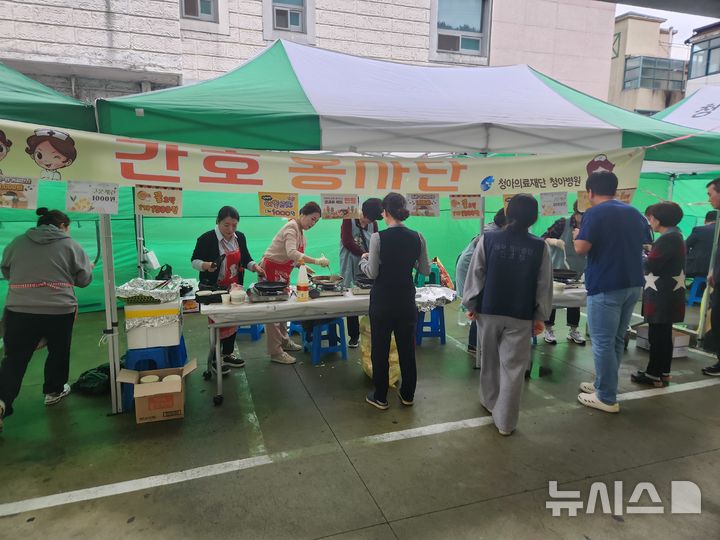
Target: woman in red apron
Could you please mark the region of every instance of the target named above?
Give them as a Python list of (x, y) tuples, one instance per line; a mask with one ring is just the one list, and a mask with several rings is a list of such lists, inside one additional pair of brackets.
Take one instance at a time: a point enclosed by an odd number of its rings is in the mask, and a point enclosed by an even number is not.
[[(219, 211), (214, 229), (205, 233), (197, 239), (196, 245), (191, 258), (193, 267), (200, 272), (200, 289), (228, 288), (234, 284), (243, 285), (244, 269), (257, 272), (260, 277), (264, 276), (263, 268), (254, 262), (247, 248), (247, 243), (244, 234), (236, 230), (240, 216), (234, 207), (224, 206)], [(245, 362), (239, 355), (234, 354), (236, 328), (221, 328), (220, 333), (223, 362), (222, 372), (226, 375), (231, 367), (243, 367)], [(215, 362), (211, 367), (215, 371)]]
[[(327, 267), (330, 263), (325, 257), (313, 258), (305, 255), (306, 240), (303, 232), (313, 227), (321, 217), (321, 210), (318, 204), (314, 202), (309, 202), (300, 209), (298, 218), (289, 220), (276, 235), (264, 255), (260, 265), (265, 271), (267, 280), (285, 282), (289, 287), (291, 270), (301, 263), (315, 264)], [(296, 359), (285, 351), (298, 351), (303, 348), (291, 340), (287, 333), (287, 322), (266, 324), (267, 348), (271, 361), (284, 364), (294, 364)]]

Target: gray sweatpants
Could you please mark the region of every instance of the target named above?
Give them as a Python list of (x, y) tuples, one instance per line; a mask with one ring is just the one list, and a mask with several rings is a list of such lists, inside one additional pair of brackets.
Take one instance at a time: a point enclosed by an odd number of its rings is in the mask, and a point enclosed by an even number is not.
[(532, 322), (503, 316), (478, 314), (478, 355), (481, 368), (480, 377), (480, 399), (483, 406), (492, 413), (494, 423), (501, 431), (512, 432), (517, 426), (521, 397), (524, 385), (524, 373), (530, 364), (531, 352)]

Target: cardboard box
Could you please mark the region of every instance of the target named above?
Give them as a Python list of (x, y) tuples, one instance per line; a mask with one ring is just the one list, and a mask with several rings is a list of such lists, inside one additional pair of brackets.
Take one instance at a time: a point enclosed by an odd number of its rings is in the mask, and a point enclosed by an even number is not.
[(169, 346), (175, 346), (179, 344), (182, 331), (181, 315), (181, 304), (179, 299), (174, 301), (160, 304), (149, 304), (127, 305), (124, 308), (126, 320), (141, 318), (176, 315), (179, 317), (177, 322), (168, 325), (156, 327), (139, 327), (126, 331), (128, 349), (147, 348)]
[[(195, 358), (181, 368), (172, 368), (156, 370), (138, 371), (124, 369), (120, 370), (117, 380), (123, 383), (133, 384), (136, 420), (137, 424), (182, 418), (184, 418), (185, 382), (185, 377), (198, 367)], [(160, 382), (140, 384), (140, 378), (146, 375), (156, 375), (160, 377)], [(181, 381), (162, 381), (168, 375), (181, 375)]]
[[(682, 358), (687, 357), (689, 345), (690, 345), (690, 336), (679, 331), (673, 330), (673, 353), (672, 358)], [(648, 325), (642, 325), (637, 328), (636, 346), (641, 349), (648, 350), (650, 349), (648, 337), (648, 333), (649, 329)]]

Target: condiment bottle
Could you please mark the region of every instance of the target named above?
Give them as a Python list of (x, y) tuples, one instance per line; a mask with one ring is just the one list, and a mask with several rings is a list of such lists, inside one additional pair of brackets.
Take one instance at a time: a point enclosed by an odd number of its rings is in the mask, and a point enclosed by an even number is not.
[(309, 300), (309, 281), (307, 271), (307, 269), (304, 264), (301, 264), (299, 268), (299, 273), (296, 285), (297, 301), (302, 302)]

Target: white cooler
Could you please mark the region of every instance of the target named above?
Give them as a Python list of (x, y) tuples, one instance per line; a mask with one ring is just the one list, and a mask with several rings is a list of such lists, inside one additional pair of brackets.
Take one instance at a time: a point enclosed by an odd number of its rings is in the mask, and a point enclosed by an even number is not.
[(126, 331), (128, 349), (173, 346), (179, 345), (182, 332), (181, 301), (178, 299), (171, 302), (156, 304), (149, 304), (127, 305), (124, 308), (126, 320), (142, 318), (178, 315), (177, 322), (162, 326), (154, 327), (138, 327)]

